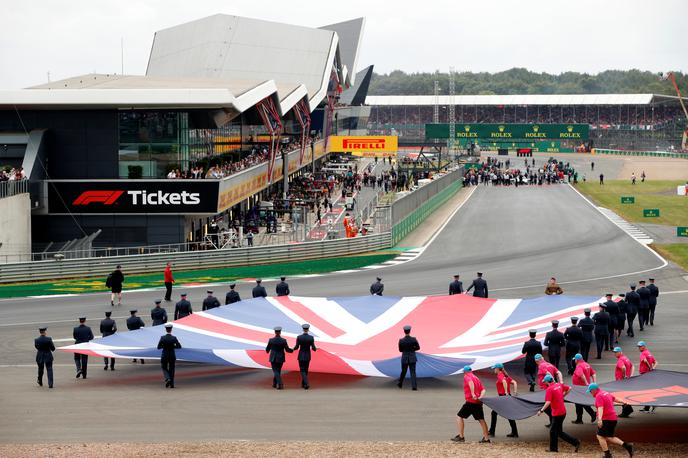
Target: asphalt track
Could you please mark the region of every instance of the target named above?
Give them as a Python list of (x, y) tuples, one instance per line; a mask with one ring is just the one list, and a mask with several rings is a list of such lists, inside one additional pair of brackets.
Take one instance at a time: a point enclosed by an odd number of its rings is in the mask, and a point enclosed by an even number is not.
[[(71, 355), (56, 353), (56, 390), (36, 387), (32, 342), (38, 322), (48, 324), (53, 339), (69, 339), (76, 316), (88, 315), (95, 329), (104, 311), (110, 309), (108, 296), (101, 294), (62, 298), (0, 300), (0, 442), (146, 441), (251, 440), (441, 440), (456, 435), (454, 417), (462, 399), (461, 376), (420, 381), (420, 391), (398, 390), (390, 379), (313, 374), (309, 391), (300, 390), (298, 374), (286, 374), (284, 392), (270, 389), (270, 371), (232, 369), (186, 364), (178, 365), (176, 390), (163, 389), (159, 367), (153, 360), (143, 366), (119, 360), (116, 372), (103, 372), (98, 358), (90, 358), (89, 380), (75, 380)], [(294, 280), (289, 283), (294, 294), (315, 296), (364, 295), (376, 274), (383, 277), (387, 295), (445, 294), (451, 275), (460, 272), (466, 285), (478, 270), (484, 272), (493, 297), (523, 297), (541, 295), (546, 281), (552, 274), (559, 279), (567, 294), (600, 294), (626, 291), (628, 282), (654, 274), (661, 291), (684, 291), (660, 296), (656, 326), (639, 336), (648, 341), (663, 369), (687, 371), (685, 330), (688, 322), (685, 312), (688, 285), (681, 270), (663, 261), (617, 228), (567, 185), (538, 187), (480, 187), (431, 242), (423, 254), (412, 262), (383, 269)], [(636, 415), (622, 424), (619, 431), (653, 441), (682, 441), (688, 422), (684, 409), (663, 409), (652, 415)], [(160, 292), (134, 292), (125, 294), (125, 305), (115, 311), (120, 328), (124, 328), (124, 317), (132, 306), (146, 313)], [(522, 440), (547, 438), (542, 417), (518, 422)], [(611, 380), (613, 357), (606, 353), (601, 364), (594, 364), (601, 380)], [(595, 430), (590, 426), (569, 426), (566, 430), (584, 439), (592, 439)], [(204, 288), (188, 289), (193, 303), (200, 304)], [(622, 340), (632, 360), (637, 360), (633, 339)], [(507, 366), (521, 383), (522, 365), (516, 361)], [(506, 440), (506, 422), (499, 421), (497, 440)], [(478, 425), (468, 422), (467, 436), (478, 438)], [(494, 392), (493, 377), (482, 371), (489, 393)], [(250, 295), (250, 286), (240, 286), (242, 296)]]

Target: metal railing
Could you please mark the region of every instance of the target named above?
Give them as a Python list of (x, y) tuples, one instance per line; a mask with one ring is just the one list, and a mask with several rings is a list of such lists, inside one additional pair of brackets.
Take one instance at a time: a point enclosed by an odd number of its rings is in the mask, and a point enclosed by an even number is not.
[(23, 179), (21, 180), (16, 180), (0, 182), (0, 198), (10, 197), (16, 195), (29, 192), (29, 179)]
[(99, 277), (103, 278), (114, 269), (117, 264), (121, 264), (126, 274), (162, 272), (167, 261), (173, 262), (175, 269), (184, 270), (233, 267), (293, 262), (315, 259), (332, 258), (369, 252), (391, 247), (391, 234), (388, 232), (353, 238), (310, 242), (272, 246), (168, 253), (144, 254), (133, 256), (114, 256), (105, 258), (69, 259), (8, 264), (0, 265), (0, 283), (9, 283), (23, 281), (54, 280), (74, 278)]

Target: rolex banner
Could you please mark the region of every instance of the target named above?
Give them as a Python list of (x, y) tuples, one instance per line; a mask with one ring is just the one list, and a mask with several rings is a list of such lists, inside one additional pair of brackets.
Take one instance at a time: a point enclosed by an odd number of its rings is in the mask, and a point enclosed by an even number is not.
[[(589, 136), (589, 124), (468, 124), (456, 123), (455, 128), (455, 135), (458, 140), (472, 140), (487, 139), (493, 141), (509, 141), (513, 139), (542, 140), (587, 140)], [(449, 138), (449, 124), (425, 124), (425, 139)]]

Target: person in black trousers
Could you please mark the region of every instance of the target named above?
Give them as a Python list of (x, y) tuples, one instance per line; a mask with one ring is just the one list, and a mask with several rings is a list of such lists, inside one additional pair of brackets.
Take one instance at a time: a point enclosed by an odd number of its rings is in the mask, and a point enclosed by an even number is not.
[(309, 334), (310, 324), (302, 324), (303, 333), (297, 337), (296, 344), (292, 351), (299, 350), (297, 358), (299, 365), (300, 372), (302, 380), (302, 388), (308, 390), (310, 386), (308, 378), (309, 367), (311, 359), (311, 349), (314, 353), (317, 349), (315, 345), (313, 336)]
[(627, 303), (626, 312), (627, 324), (628, 322), (627, 335), (630, 337), (634, 337), (633, 323), (637, 315), (640, 304), (640, 297), (636, 291), (636, 285), (632, 283), (628, 286), (630, 286), (631, 291), (627, 292), (625, 296), (626, 303)]
[(578, 323), (578, 327), (581, 329), (583, 337), (581, 341), (581, 353), (585, 361), (588, 361), (590, 347), (593, 341), (594, 332), (595, 326), (594, 322), (590, 315), (591, 315), (591, 308), (584, 308), (584, 317)]
[(35, 339), (34, 344), (37, 351), (36, 356), (36, 362), (38, 367), (37, 382), (39, 386), (43, 386), (43, 379), (44, 369), (47, 373), (48, 387), (53, 389), (53, 356), (52, 352), (56, 350), (52, 339), (46, 335), (47, 328), (42, 326), (39, 330), (40, 336)]
[[(117, 329), (116, 323), (111, 317), (112, 311), (105, 311), (105, 319), (101, 320), (100, 325), (100, 330), (102, 337), (107, 337), (116, 333)], [(109, 366), (111, 371), (115, 371), (115, 358), (104, 357), (104, 370), (108, 370)]]
[(651, 293), (649, 304), (650, 313), (649, 314), (649, 322), (651, 326), (654, 326), (654, 319), (658, 296), (659, 296), (659, 291), (658, 287), (654, 284), (654, 278), (649, 278), (650, 283), (647, 287)]
[(609, 329), (610, 317), (606, 309), (606, 305), (603, 303), (599, 303), (600, 311), (593, 316), (593, 320), (595, 324), (595, 336), (597, 352), (597, 356), (596, 359), (601, 359), (601, 357), (603, 350), (609, 351)]
[[(517, 382), (511, 378), (504, 368), (503, 363), (497, 363), (492, 367), (497, 376), (496, 387), (499, 396), (506, 396), (517, 395)], [(498, 414), (493, 410), (491, 413), (491, 421), (489, 431), (489, 435), (494, 438), (495, 434)], [(511, 429), (511, 433), (506, 436), (510, 438), (518, 438), (518, 432), (515, 420), (508, 419)]]
[(270, 338), (265, 350), (269, 355), (269, 360), (273, 373), (273, 382), (272, 387), (282, 391), (283, 387), (283, 384), (281, 376), (281, 370), (286, 358), (285, 352), (292, 353), (293, 351), (288, 345), (286, 339), (282, 338), (281, 335), (282, 328), (278, 326), (274, 328), (275, 336)]
[(411, 325), (405, 325), (403, 329), (405, 336), (399, 340), (398, 345), (399, 350), (402, 354), (401, 359), (401, 371), (397, 386), (401, 389), (408, 370), (410, 370), (410, 375), (412, 387), (412, 390), (417, 390), (416, 373), (416, 365), (417, 361), (416, 352), (420, 350), (419, 343), (415, 337), (410, 336), (411, 329)]
[(544, 346), (548, 348), (548, 354), (549, 362), (557, 368), (560, 362), (561, 352), (562, 348), (566, 345), (564, 334), (558, 330), (559, 321), (554, 319), (551, 323), (552, 327), (551, 331), (547, 333), (544, 342)]
[(522, 354), (526, 354), (525, 358), (524, 373), (526, 380), (529, 385), (529, 390), (534, 393), (538, 369), (538, 367), (535, 361), (535, 355), (540, 354), (543, 352), (541, 343), (535, 339), (537, 331), (536, 329), (529, 329), (529, 335), (530, 339), (524, 343), (522, 350)]
[[(94, 336), (90, 327), (85, 325), (86, 317), (79, 317), (79, 325), (73, 329), (73, 337), (75, 340), (75, 344), (86, 343), (94, 339)], [(74, 359), (76, 367), (76, 378), (83, 377), (83, 380), (87, 378), (88, 355), (84, 354), (74, 353)]]
[(180, 343), (176, 337), (172, 335), (173, 324), (169, 323), (165, 325), (166, 334), (161, 337), (157, 346), (157, 349), (162, 350), (161, 355), (161, 366), (165, 380), (165, 388), (175, 388), (174, 383), (176, 360), (176, 349), (180, 349), (182, 348)]

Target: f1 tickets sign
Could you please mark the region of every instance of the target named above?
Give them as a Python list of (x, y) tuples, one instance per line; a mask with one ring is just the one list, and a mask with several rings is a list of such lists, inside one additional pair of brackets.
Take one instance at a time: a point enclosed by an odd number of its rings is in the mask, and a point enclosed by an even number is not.
[(395, 155), (398, 149), (398, 137), (394, 136), (330, 136), (328, 140), (328, 148), (330, 152), (348, 152), (357, 155), (372, 157), (376, 156), (381, 157), (386, 157), (391, 155)]

